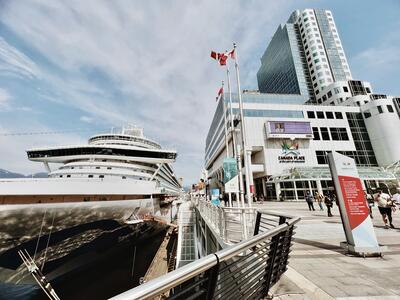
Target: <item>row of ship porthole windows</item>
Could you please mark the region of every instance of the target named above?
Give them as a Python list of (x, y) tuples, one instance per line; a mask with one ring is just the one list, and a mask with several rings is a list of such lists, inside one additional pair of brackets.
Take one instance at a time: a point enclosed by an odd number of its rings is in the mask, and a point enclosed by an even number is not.
[[(59, 175), (59, 178), (71, 178), (71, 175), (69, 174), (65, 175), (65, 176), (63, 175)], [(98, 178), (102, 179), (105, 178), (105, 175), (98, 175)], [(141, 177), (131, 177), (139, 180), (145, 180)], [(94, 178), (94, 175), (89, 173), (88, 178)], [(127, 176), (121, 176), (122, 179), (126, 179), (127, 177)], [(108, 177), (116, 177), (112, 175), (110, 176)], [(128, 176), (128, 178), (129, 177), (131, 176)]]
[[(154, 172), (141, 169), (136, 168), (124, 167), (119, 167), (116, 169), (127, 169), (133, 171), (141, 172), (143, 173), (154, 174), (152, 173)], [(92, 168), (93, 170), (93, 167), (81, 167), (83, 166), (77, 167), (75, 167), (71, 166), (73, 167), (63, 167), (59, 169), (76, 169), (74, 168), (83, 169), (88, 169)], [(97, 166), (96, 165), (95, 169), (104, 169), (111, 170), (112, 168), (113, 167), (108, 167), (104, 168)]]

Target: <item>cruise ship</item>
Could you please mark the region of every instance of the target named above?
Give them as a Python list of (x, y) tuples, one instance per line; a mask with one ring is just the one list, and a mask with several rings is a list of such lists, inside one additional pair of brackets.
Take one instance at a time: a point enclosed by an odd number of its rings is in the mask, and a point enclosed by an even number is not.
[[(71, 293), (70, 284), (88, 272), (98, 274), (95, 270), (100, 265), (105, 266), (110, 263), (110, 255), (117, 260), (137, 252), (140, 257), (133, 260), (132, 273), (129, 284), (137, 283), (141, 270), (143, 271), (159, 238), (175, 215), (177, 208), (174, 202), (180, 195), (182, 188), (173, 171), (172, 164), (177, 156), (176, 151), (164, 149), (156, 142), (144, 136), (143, 129), (130, 125), (108, 133), (95, 135), (89, 138), (88, 144), (28, 149), (27, 154), (29, 160), (42, 163), (48, 172), (48, 178), (0, 179), (0, 217), (2, 221), (0, 225), (0, 298), (5, 291), (8, 297), (17, 299), (22, 286), (32, 288), (40, 295), (40, 290), (22, 262), (18, 253), (20, 249), (26, 250), (40, 268), (47, 280), (51, 282), (63, 299), (76, 298)], [(95, 287), (94, 291), (100, 291), (99, 287)], [(103, 291), (101, 295), (107, 295), (107, 291)]]
[[(177, 154), (175, 150), (165, 150), (157, 143), (143, 136), (143, 128), (137, 128), (133, 126), (123, 127), (118, 133), (99, 134), (90, 138), (87, 145), (74, 145), (58, 147), (37, 148), (27, 150), (27, 155), (29, 160), (43, 163), (50, 177), (43, 179), (9, 179), (0, 181), (0, 204), (61, 203), (72, 202), (91, 202), (158, 198), (162, 200), (165, 196), (174, 196), (180, 192), (181, 186), (174, 174), (171, 164), (175, 161)], [(63, 164), (58, 168), (51, 171), (50, 164)]]

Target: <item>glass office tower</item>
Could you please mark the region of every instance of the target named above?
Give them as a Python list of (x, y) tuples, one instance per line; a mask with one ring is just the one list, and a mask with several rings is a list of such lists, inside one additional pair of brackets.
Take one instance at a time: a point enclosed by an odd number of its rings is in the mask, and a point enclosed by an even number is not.
[(310, 102), (314, 102), (325, 88), (333, 82), (352, 80), (351, 74), (337, 30), (331, 12), (327, 10), (311, 9), (306, 9), (302, 11), (297, 10), (293, 12), (286, 24), (280, 25), (261, 59), (261, 66), (257, 74), (259, 90), (266, 93), (286, 93), (306, 95), (310, 97)]

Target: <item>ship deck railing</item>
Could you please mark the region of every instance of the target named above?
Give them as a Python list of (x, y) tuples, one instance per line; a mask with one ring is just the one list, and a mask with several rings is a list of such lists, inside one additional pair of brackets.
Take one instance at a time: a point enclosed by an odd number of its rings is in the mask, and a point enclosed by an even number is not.
[[(152, 280), (112, 298), (112, 300), (147, 299), (261, 299), (267, 296), (270, 289), (279, 279), (287, 268), (296, 223), (300, 221), (299, 217), (291, 216), (271, 211), (251, 209), (244, 210), (220, 209), (213, 208), (210, 203), (202, 204), (203, 200), (195, 205), (196, 212), (204, 211), (200, 215), (212, 221), (216, 230), (225, 235), (225, 241), (231, 241), (232, 237), (218, 218), (222, 216), (227, 223), (231, 222), (232, 210), (234, 215), (239, 211), (246, 218), (249, 212), (254, 211), (253, 219), (251, 219), (252, 226), (240, 231), (232, 236), (243, 240), (235, 244), (229, 245), (221, 250), (194, 261), (158, 278)], [(245, 234), (250, 234), (250, 228), (254, 228), (252, 234), (245, 238)]]

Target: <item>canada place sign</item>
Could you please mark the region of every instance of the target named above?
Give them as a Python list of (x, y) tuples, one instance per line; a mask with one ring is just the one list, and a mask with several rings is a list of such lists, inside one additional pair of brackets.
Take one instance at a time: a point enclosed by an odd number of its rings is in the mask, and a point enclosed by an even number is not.
[(304, 155), (300, 155), (299, 146), (295, 141), (291, 141), (290, 143), (286, 142), (282, 142), (281, 146), (282, 150), (282, 152), (280, 156), (278, 156), (278, 161), (281, 163), (305, 163), (305, 157)]

